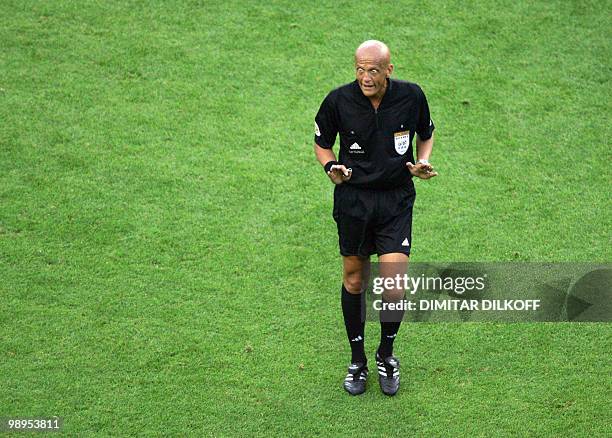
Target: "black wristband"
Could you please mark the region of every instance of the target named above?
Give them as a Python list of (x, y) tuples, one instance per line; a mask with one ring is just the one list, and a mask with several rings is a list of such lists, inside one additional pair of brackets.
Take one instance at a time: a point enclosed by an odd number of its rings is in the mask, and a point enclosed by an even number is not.
[(340, 162), (331, 160), (324, 165), (324, 169), (326, 173), (328, 173), (333, 165), (338, 165), (339, 163)]

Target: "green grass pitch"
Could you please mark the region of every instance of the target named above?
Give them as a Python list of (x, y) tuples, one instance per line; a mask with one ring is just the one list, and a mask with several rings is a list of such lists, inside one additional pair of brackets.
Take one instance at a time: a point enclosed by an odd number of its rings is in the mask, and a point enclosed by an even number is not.
[[(332, 88), (353, 79), (352, 52), (362, 40), (376, 38), (389, 43), (397, 77), (419, 83), (426, 92), (437, 129), (432, 161), (441, 175), (430, 182), (417, 181), (413, 261), (611, 261), (611, 7), (610, 1), (434, 1), (430, 2), (312, 1), (1, 1), (0, 6), (0, 417), (62, 416), (66, 436), (611, 436), (611, 329), (605, 323), (475, 324), (403, 324), (395, 346), (402, 363), (402, 389), (396, 398), (384, 398), (373, 377), (365, 396), (349, 398), (341, 386), (349, 357), (339, 303), (340, 266), (335, 225), (331, 217), (332, 187), (312, 155), (313, 119), (321, 100)], [(367, 323), (366, 350), (371, 357), (379, 337), (378, 323)]]

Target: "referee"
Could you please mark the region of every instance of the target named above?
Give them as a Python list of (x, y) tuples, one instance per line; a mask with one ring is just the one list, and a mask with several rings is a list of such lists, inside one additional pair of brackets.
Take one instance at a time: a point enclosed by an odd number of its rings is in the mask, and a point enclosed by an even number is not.
[[(341, 296), (342, 310), (352, 356), (343, 387), (351, 394), (356, 395), (365, 392), (368, 373), (367, 360), (364, 349), (365, 309), (365, 291), (369, 278), (371, 255), (377, 254), (382, 278), (406, 274), (411, 245), (412, 210), (415, 199), (415, 190), (412, 177), (428, 179), (437, 175), (428, 161), (432, 150), (434, 129), (425, 95), (417, 84), (391, 78), (393, 67), (388, 47), (380, 41), (370, 40), (360, 44), (355, 53), (356, 80), (335, 89), (326, 96), (315, 118), (315, 154), (331, 181), (335, 184), (333, 216), (337, 224), (340, 250), (343, 262), (343, 281)], [(399, 361), (393, 354), (393, 342), (398, 332), (404, 313), (387, 306), (380, 313), (381, 334), (380, 343), (375, 355), (381, 390), (388, 395), (396, 395), (400, 384)], [(383, 306), (404, 299), (404, 290), (390, 288), (383, 293)], [(339, 158), (332, 150), (338, 133), (340, 137)], [(415, 136), (417, 158), (416, 162), (411, 144)]]

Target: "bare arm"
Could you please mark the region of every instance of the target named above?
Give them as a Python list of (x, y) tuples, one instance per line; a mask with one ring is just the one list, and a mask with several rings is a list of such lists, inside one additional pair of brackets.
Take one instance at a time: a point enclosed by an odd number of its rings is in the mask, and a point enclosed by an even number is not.
[(336, 157), (332, 149), (328, 149), (320, 147), (316, 142), (314, 145), (314, 149), (316, 157), (320, 164), (323, 166), (330, 161), (336, 161)]
[[(432, 177), (437, 176), (437, 172), (434, 171), (431, 164), (419, 163), (415, 164), (408, 162), (407, 165), (408, 169), (412, 175), (424, 179), (428, 179)], [(433, 134), (428, 140), (421, 140), (417, 134), (416, 142), (417, 160), (429, 160), (433, 147), (434, 139)]]
[(421, 140), (417, 134), (416, 142), (417, 160), (423, 159), (425, 160), (429, 160), (433, 147), (434, 139), (433, 132), (432, 135), (428, 140)]
[[(326, 173), (334, 184), (341, 184), (341, 183), (349, 180), (351, 176), (351, 170), (346, 168), (344, 165), (338, 164), (332, 166), (330, 171)], [(332, 149), (328, 149), (320, 147), (319, 145), (315, 143), (314, 146), (315, 155), (320, 164), (323, 166), (331, 161), (336, 161), (336, 157)]]

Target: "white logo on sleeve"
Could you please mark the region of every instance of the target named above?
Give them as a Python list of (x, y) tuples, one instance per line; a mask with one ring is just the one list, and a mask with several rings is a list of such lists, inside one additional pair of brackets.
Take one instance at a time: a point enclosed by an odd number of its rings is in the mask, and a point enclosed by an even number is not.
[(407, 238), (406, 237), (402, 243), (402, 246), (410, 246), (410, 244)]
[(315, 135), (318, 137), (322, 136), (321, 135), (321, 133), (318, 125), (315, 120), (314, 124), (315, 130)]
[(430, 120), (429, 126), (432, 126), (433, 123), (431, 119)]

